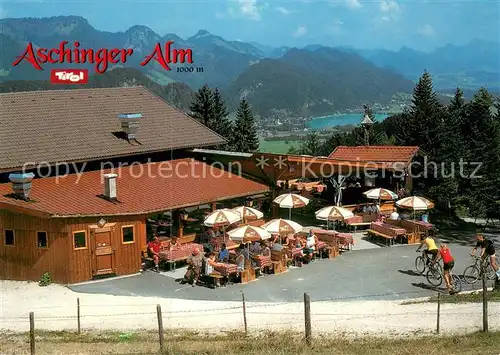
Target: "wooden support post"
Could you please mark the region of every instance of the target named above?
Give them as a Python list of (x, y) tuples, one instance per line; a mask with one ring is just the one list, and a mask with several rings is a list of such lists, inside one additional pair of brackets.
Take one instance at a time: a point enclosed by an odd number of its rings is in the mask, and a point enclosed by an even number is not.
[(312, 334), (311, 325), (311, 318), (310, 301), (310, 297), (308, 293), (304, 293), (304, 300), (305, 320), (305, 337), (306, 343), (309, 347), (310, 346), (312, 342), (312, 337), (311, 332)]
[(439, 334), (440, 332), (440, 304), (441, 306), (440, 299), (440, 293), (438, 293), (437, 298), (437, 320), (436, 333)]
[(246, 308), (245, 297), (243, 292), (242, 294), (243, 311), (244, 327), (245, 335), (247, 335), (248, 331), (247, 325)]
[(217, 202), (215, 201), (211, 203), (211, 210), (214, 211), (217, 209)]
[(488, 313), (487, 292), (486, 269), (485, 271), (483, 268), (482, 276), (483, 296), (483, 332), (488, 332)]
[(30, 353), (31, 355), (35, 355), (35, 330), (34, 317), (34, 313), (32, 312), (29, 313), (30, 327)]
[(162, 316), (161, 306), (159, 303), (157, 306), (157, 312), (158, 324), (159, 334), (160, 350), (163, 350), (164, 348), (164, 332)]
[(81, 333), (81, 329), (80, 312), (80, 301), (78, 297), (77, 300), (77, 331), (79, 335)]

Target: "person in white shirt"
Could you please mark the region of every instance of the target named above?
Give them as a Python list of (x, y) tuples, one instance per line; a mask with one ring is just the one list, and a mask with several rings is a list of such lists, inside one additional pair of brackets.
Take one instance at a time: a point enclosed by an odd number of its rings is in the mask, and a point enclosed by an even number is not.
[(399, 215), (396, 209), (394, 209), (392, 213), (390, 215), (390, 219), (393, 220), (397, 220), (399, 219)]

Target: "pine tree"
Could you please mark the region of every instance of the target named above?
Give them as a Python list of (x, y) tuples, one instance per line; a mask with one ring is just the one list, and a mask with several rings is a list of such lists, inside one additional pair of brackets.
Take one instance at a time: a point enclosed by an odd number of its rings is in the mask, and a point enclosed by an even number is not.
[[(231, 122), (226, 118), (229, 114), (225, 103), (218, 88), (217, 87), (213, 93), (212, 106), (212, 116), (209, 127), (210, 128), (217, 133), (228, 140), (228, 142), (232, 131)], [(220, 149), (230, 149), (230, 143), (217, 147)]]
[(443, 118), (442, 106), (433, 90), (432, 78), (428, 72), (424, 71), (414, 89), (412, 103), (411, 107), (403, 113), (405, 127), (401, 132), (405, 145), (417, 145), (433, 159), (439, 146), (438, 135), (440, 126), (440, 122)]
[[(498, 185), (500, 182), (498, 175), (497, 170), (500, 165), (500, 137), (499, 128), (495, 121), (491, 111), (491, 107), (493, 103), (493, 99), (486, 89), (481, 88), (475, 95), (473, 99), (467, 107), (465, 115), (464, 127), (467, 127), (467, 135), (464, 140), (466, 144), (466, 155), (468, 164), (465, 168), (465, 179), (462, 179), (462, 183), (461, 190), (465, 191), (468, 198), (470, 210), (477, 212), (477, 216), (486, 215), (490, 215), (498, 211), (498, 206), (496, 202), (499, 198), (499, 192)], [(482, 165), (475, 177), (470, 175), (474, 172), (475, 167), (474, 162), (478, 162)]]
[(234, 151), (248, 153), (257, 151), (259, 147), (259, 143), (254, 118), (249, 104), (244, 98), (240, 103), (237, 113), (232, 136), (231, 147)]
[(322, 144), (321, 149), (321, 153), (320, 155), (324, 156), (328, 156), (339, 146), (346, 146), (351, 145), (350, 142), (351, 134), (347, 133), (338, 133), (334, 134)]
[(304, 143), (302, 145), (300, 150), (302, 155), (307, 155), (316, 156), (321, 155), (322, 151), (322, 145), (318, 135), (316, 132), (312, 132), (314, 133), (308, 134), (306, 139)]
[(191, 116), (206, 126), (210, 127), (212, 119), (214, 115), (213, 109), (213, 103), (214, 95), (212, 91), (208, 86), (209, 85), (205, 85), (196, 92), (194, 100), (190, 107), (191, 112)]

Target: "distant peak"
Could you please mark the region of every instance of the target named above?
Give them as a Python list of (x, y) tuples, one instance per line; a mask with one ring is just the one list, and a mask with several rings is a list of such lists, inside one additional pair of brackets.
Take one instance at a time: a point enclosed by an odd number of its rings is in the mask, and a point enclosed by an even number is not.
[(146, 26), (142, 25), (135, 25), (131, 27), (127, 30), (128, 33), (133, 32), (153, 32), (153, 30)]
[(192, 37), (190, 38), (194, 39), (204, 37), (210, 36), (212, 34), (206, 30), (200, 30)]

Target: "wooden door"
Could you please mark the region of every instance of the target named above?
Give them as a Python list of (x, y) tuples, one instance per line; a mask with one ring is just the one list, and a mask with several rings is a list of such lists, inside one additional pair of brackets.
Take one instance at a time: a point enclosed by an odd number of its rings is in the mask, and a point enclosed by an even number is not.
[(92, 233), (92, 244), (93, 248), (92, 253), (92, 276), (106, 275), (115, 273), (115, 265), (114, 258), (115, 254), (112, 246), (111, 239), (111, 231), (100, 231)]

